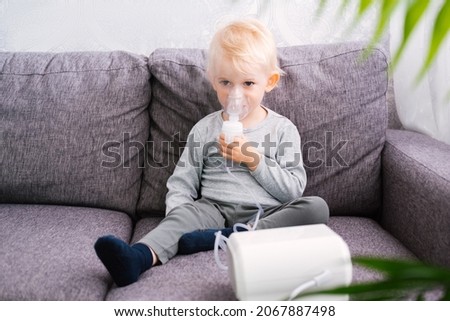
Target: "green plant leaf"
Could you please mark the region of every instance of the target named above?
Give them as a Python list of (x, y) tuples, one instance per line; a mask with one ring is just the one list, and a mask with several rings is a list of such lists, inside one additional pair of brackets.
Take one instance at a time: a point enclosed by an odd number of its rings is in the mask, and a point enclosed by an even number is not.
[[(400, 3), (408, 1), (406, 13), (403, 26), (403, 34), (400, 45), (395, 54), (390, 67), (391, 71), (396, 67), (413, 32), (417, 26), (423, 19), (424, 15), (431, 4), (431, 0), (360, 0), (356, 2), (357, 10), (355, 17), (345, 33), (349, 34), (351, 30), (355, 29), (357, 25), (370, 8), (375, 5), (380, 5), (380, 10), (374, 31), (368, 45), (361, 58), (365, 60), (373, 50), (373, 48), (379, 41), (387, 28), (388, 24), (393, 13)], [(420, 81), (429, 69), (437, 54), (441, 46), (443, 41), (450, 31), (450, 0), (445, 0), (436, 17), (433, 27), (432, 39), (430, 43), (426, 59), (417, 77), (416, 82)], [(320, 15), (323, 11), (325, 6), (330, 2), (326, 0), (320, 0), (317, 13)], [(341, 4), (337, 14), (342, 14), (343, 10), (348, 6), (349, 0), (341, 0)]]
[(348, 6), (348, 4), (351, 2), (348, 0), (342, 0), (341, 3), (341, 4), (338, 10), (338, 15), (336, 16), (340, 16), (339, 17), (343, 15), (345, 10)]
[[(376, 0), (360, 0), (359, 3), (358, 7), (358, 11), (356, 12), (356, 16), (352, 23), (348, 29), (345, 33), (349, 33), (350, 30), (353, 30), (360, 21), (364, 15), (368, 10), (371, 6), (375, 4)], [(345, 4), (342, 4), (341, 7), (342, 9), (342, 6)]]
[(450, 29), (450, 0), (446, 0), (436, 17), (434, 24), (433, 31), (432, 39), (428, 50), (428, 54), (426, 59), (416, 80), (418, 82), (423, 78), (430, 67), (434, 59), (437, 54), (442, 43), (448, 34)]
[(376, 43), (378, 43), (384, 33), (387, 26), (390, 20), (390, 18), (394, 10), (399, 4), (402, 0), (379, 0), (382, 2), (378, 22), (375, 30), (369, 43), (368, 48), (364, 52), (363, 57), (364, 59), (368, 57)]
[(379, 271), (386, 276), (383, 280), (373, 282), (352, 284), (345, 286), (335, 288), (300, 294), (297, 298), (313, 295), (321, 294), (336, 295), (351, 295), (353, 300), (397, 300), (408, 299), (423, 300), (426, 292), (433, 289), (444, 288), (443, 300), (450, 299), (450, 270), (446, 268), (431, 265), (418, 261), (365, 257), (357, 257), (352, 259), (354, 264), (361, 265), (373, 270)]
[(409, 2), (404, 20), (403, 36), (401, 43), (395, 54), (391, 64), (391, 69), (395, 69), (396, 66), (404, 50), (413, 31), (423, 16), (430, 4), (430, 0), (414, 0)]
[(374, 3), (376, 1), (372, 0), (360, 0), (359, 3), (358, 17), (361, 18)]
[[(351, 23), (346, 29), (343, 34), (351, 34), (351, 33), (357, 26), (360, 22), (363, 17), (369, 9), (371, 7), (376, 4), (379, 0), (359, 0), (361, 1), (357, 1), (357, 11), (355, 12), (355, 16)], [(348, 6), (349, 0), (343, 0), (338, 10), (338, 14), (337, 17), (339, 17), (343, 14), (343, 10)]]
[(368, 267), (377, 270), (386, 274), (389, 278), (399, 280), (423, 280), (443, 282), (450, 285), (450, 271), (441, 267), (429, 265), (419, 261), (411, 261), (364, 257), (358, 257), (353, 259), (354, 263)]
[(315, 17), (320, 17), (322, 14), (326, 6), (328, 1), (326, 0), (320, 0), (319, 3), (319, 4), (316, 10)]
[(390, 279), (376, 282), (353, 284), (347, 286), (339, 287), (332, 289), (300, 294), (297, 298), (320, 294), (337, 295), (350, 295), (353, 300), (396, 300), (405, 298), (414, 290), (422, 291), (427, 288), (428, 284), (421, 282), (411, 282), (411, 280), (388, 280)]
[(442, 298), (442, 300), (446, 301), (450, 301), (450, 288), (447, 288), (447, 290), (444, 294)]

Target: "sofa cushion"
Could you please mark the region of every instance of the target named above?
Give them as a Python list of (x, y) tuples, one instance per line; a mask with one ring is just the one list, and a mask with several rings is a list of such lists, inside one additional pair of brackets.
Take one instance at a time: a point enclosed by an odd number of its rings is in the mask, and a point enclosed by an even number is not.
[(308, 180), (304, 195), (317, 195), (323, 197), (329, 205), (331, 215), (376, 216), (381, 208), (381, 154), (384, 144), (388, 118), (386, 99), (388, 84), (388, 62), (386, 54), (380, 49), (375, 49), (367, 60), (361, 60), (365, 48), (362, 43), (347, 43), (343, 44), (308, 46), (280, 49), (280, 64), (286, 75), (282, 80), (280, 88), (267, 95), (266, 104), (292, 120), (298, 127), (302, 140), (303, 157), (307, 172)]
[[(305, 195), (318, 195), (326, 200), (333, 215), (360, 215), (373, 216), (378, 213), (381, 203), (380, 155), (384, 144), (387, 120), (386, 94), (388, 83), (387, 71), (388, 67), (386, 54), (376, 48), (367, 60), (360, 60), (365, 46), (361, 43), (344, 43), (340, 44), (299, 46), (279, 48), (280, 67), (287, 73), (281, 80), (279, 86), (267, 95), (263, 101), (266, 106), (286, 116), (296, 124), (302, 138), (302, 148), (308, 179)], [(159, 49), (151, 55), (149, 61), (152, 78), (152, 100), (150, 110), (151, 127), (149, 155), (150, 165), (144, 170), (144, 178), (138, 212), (144, 215), (158, 214), (164, 212), (164, 198), (166, 190), (162, 188), (173, 170), (179, 155), (179, 149), (193, 124), (207, 114), (221, 108), (205, 75), (205, 52), (201, 50), (183, 49)]]
[(0, 53), (0, 126), (3, 130), (0, 145), (1, 154), (0, 181), (0, 203), (36, 203), (78, 205), (109, 208), (134, 214), (136, 207), (144, 158), (142, 152), (148, 136), (148, 116), (147, 109), (150, 97), (149, 74), (146, 57), (122, 52), (85, 52), (81, 53)]
[(93, 245), (99, 236), (107, 234), (113, 234), (127, 241), (131, 239), (132, 229), (132, 222), (130, 217), (124, 213), (108, 210), (89, 208), (60, 206), (7, 204), (0, 204), (0, 300), (103, 300), (112, 281), (108, 273), (96, 255)]

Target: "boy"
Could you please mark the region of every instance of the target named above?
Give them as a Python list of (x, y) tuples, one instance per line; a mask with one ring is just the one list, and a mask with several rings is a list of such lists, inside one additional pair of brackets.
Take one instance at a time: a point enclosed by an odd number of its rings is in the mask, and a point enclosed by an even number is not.
[[(137, 281), (140, 275), (157, 263), (165, 263), (178, 253), (185, 254), (214, 249), (215, 232), (220, 231), (227, 237), (233, 232), (232, 226), (236, 223), (252, 225), (255, 213), (259, 210), (256, 202), (265, 210), (255, 228), (260, 229), (297, 225), (327, 223), (329, 215), (327, 204), (320, 197), (302, 197), (306, 182), (306, 175), (301, 156), (300, 136), (295, 125), (286, 118), (261, 105), (264, 94), (276, 87), (282, 73), (278, 66), (276, 48), (272, 35), (261, 23), (253, 19), (247, 19), (229, 24), (217, 32), (211, 42), (208, 57), (207, 75), (224, 109), (230, 92), (239, 91), (244, 96), (245, 110), (239, 117), (244, 127), (244, 136), (235, 137), (231, 144), (226, 143), (221, 129), (223, 122), (229, 119), (226, 110), (215, 112), (200, 120), (192, 129), (185, 149), (173, 174), (167, 182), (168, 192), (166, 198), (166, 216), (157, 227), (132, 246), (113, 236), (105, 236), (98, 239), (95, 245), (96, 252), (118, 286), (124, 286)], [(241, 182), (257, 199), (249, 198), (246, 192), (241, 190)], [(230, 166), (231, 176), (222, 165), (226, 162)]]

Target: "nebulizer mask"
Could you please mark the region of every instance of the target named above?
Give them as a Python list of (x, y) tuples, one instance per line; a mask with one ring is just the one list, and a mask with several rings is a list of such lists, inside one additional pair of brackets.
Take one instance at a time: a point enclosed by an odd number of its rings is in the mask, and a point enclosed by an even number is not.
[[(255, 203), (258, 210), (252, 219), (247, 224), (237, 223), (233, 226), (234, 233), (228, 238), (222, 235), (220, 231), (216, 233), (214, 252), (216, 262), (220, 269), (227, 270), (235, 293), (239, 300), (291, 300), (296, 298), (299, 294), (321, 289), (340, 286), (350, 284), (352, 277), (352, 267), (350, 253), (348, 247), (341, 237), (324, 224), (320, 224), (256, 230), (260, 218), (264, 211), (254, 194), (230, 171), (229, 167), (224, 168), (236, 181)], [(247, 103), (242, 90), (237, 86), (231, 90), (224, 110), (229, 120), (223, 122), (222, 131), (225, 135), (226, 143), (234, 142), (234, 137), (243, 135), (243, 125), (239, 120), (244, 118), (248, 112)], [(345, 295), (320, 296), (307, 296), (306, 300), (345, 300), (349, 298)], [(220, 261), (219, 248), (225, 250), (227, 257), (227, 266)]]
[(248, 107), (248, 103), (246, 98), (243, 92), (243, 89), (239, 86), (234, 86), (230, 91), (227, 100), (226, 104), (224, 107), (224, 111), (228, 116), (228, 120), (223, 122), (222, 131), (225, 135), (225, 141), (230, 144), (234, 139), (234, 137), (241, 136), (243, 135), (243, 124), (239, 121), (246, 117), (249, 111)]

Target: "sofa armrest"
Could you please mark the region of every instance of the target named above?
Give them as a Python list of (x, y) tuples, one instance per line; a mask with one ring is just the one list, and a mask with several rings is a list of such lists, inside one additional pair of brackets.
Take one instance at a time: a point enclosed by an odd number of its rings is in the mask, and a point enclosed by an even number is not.
[(384, 228), (390, 232), (423, 261), (450, 267), (450, 145), (421, 134), (404, 130), (388, 130), (384, 149), (382, 155), (383, 195), (383, 208), (381, 223)]

